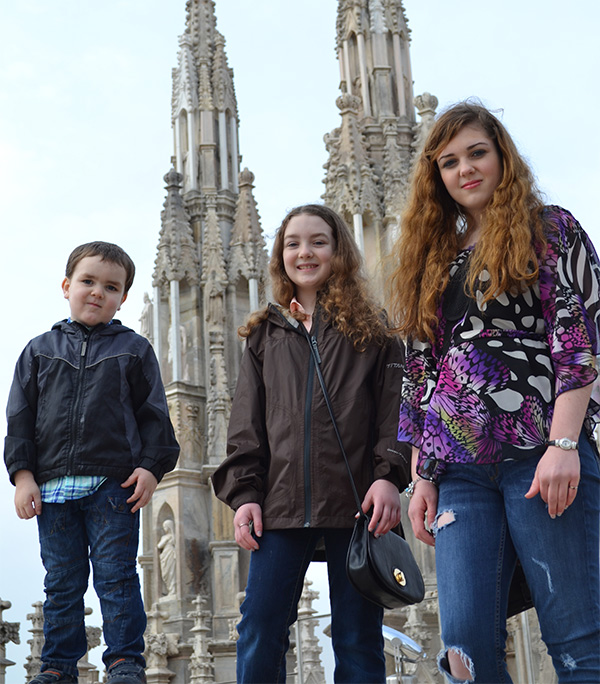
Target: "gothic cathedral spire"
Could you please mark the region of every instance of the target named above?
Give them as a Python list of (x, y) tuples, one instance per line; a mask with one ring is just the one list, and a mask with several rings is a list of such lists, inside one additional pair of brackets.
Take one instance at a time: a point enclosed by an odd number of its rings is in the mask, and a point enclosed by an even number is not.
[[(340, 95), (336, 101), (341, 115), (341, 126), (324, 137), (329, 156), (326, 165), (325, 192), (323, 196), (325, 203), (337, 210), (353, 228), (356, 240), (365, 257), (368, 270), (375, 280), (375, 289), (381, 289), (379, 262), (389, 251), (397, 230), (411, 163), (420, 126), (416, 122), (409, 48), (410, 32), (401, 0), (339, 0), (336, 30), (336, 43), (340, 72)], [(431, 96), (421, 96), (435, 109), (438, 101)]]
[[(264, 305), (267, 253), (252, 190), (254, 175), (246, 169), (240, 174), (238, 115), (232, 70), (228, 65), (224, 37), (217, 31), (214, 0), (187, 0), (186, 28), (179, 40), (177, 66), (173, 71), (171, 122), (174, 142), (172, 168), (165, 176), (166, 192), (153, 279), (153, 302), (147, 301), (142, 328), (151, 339), (160, 362), (172, 419), (182, 451), (176, 470), (164, 477), (149, 506), (143, 509), (143, 555), (140, 560), (144, 573), (144, 600), (151, 619), (147, 653), (149, 682), (188, 681), (189, 671), (199, 681), (234, 679), (235, 645), (231, 631), (239, 613), (238, 595), (245, 583), (238, 549), (231, 537), (232, 513), (213, 497), (208, 477), (225, 456), (230, 401), (241, 357), (241, 345), (236, 332), (252, 310)], [(193, 636), (199, 630), (212, 632), (210, 654), (205, 640)]]

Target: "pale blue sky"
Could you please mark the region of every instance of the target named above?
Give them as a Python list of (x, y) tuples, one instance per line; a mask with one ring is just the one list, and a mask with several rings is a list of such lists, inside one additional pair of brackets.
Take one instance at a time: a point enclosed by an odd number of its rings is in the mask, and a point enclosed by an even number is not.
[[(164, 196), (162, 176), (168, 171), (172, 140), (170, 124), (171, 70), (176, 64), (178, 37), (184, 30), (185, 0), (105, 0), (101, 3), (78, 0), (25, 0), (4, 4), (0, 32), (0, 209), (3, 224), (0, 275), (4, 293), (4, 334), (0, 339), (0, 405), (5, 405), (15, 360), (26, 342), (69, 312), (59, 289), (66, 259), (72, 247), (94, 238), (122, 243), (138, 265), (137, 279), (122, 312), (122, 321), (137, 329), (144, 290), (149, 290)], [(598, 118), (600, 99), (598, 87), (600, 6), (596, 1), (520, 0), (459, 4), (441, 0), (404, 0), (412, 35), (411, 55), (416, 94), (428, 91), (438, 96), (441, 108), (469, 96), (479, 96), (487, 106), (504, 110), (503, 119), (532, 166), (549, 201), (570, 208), (596, 243), (600, 244), (596, 204), (600, 180)], [(240, 119), (241, 162), (256, 174), (255, 194), (266, 233), (272, 233), (290, 206), (320, 199), (325, 158), (323, 135), (339, 125), (337, 106), (339, 70), (335, 54), (336, 0), (216, 0), (218, 27), (225, 37), (230, 66), (234, 68)], [(17, 520), (12, 505), (13, 487), (0, 477), (1, 548), (0, 597), (14, 602), (4, 619), (22, 622), (21, 641), (28, 639), (26, 616), (32, 601), (44, 598), (35, 522)], [(9, 644), (8, 657), (19, 662), (8, 674), (9, 681), (24, 681), (23, 661), (29, 650)], [(97, 613), (89, 623), (101, 624)]]

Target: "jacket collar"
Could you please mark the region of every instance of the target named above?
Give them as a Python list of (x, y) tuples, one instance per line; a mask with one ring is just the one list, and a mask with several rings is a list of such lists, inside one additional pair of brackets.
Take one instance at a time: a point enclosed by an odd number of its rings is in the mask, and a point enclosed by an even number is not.
[[(273, 303), (269, 303), (268, 308), (269, 315), (268, 320), (276, 325), (289, 328), (290, 327), (300, 334), (303, 334), (302, 327), (302, 323), (294, 318), (288, 309)], [(331, 322), (323, 317), (321, 313), (321, 307), (317, 304), (313, 317), (313, 330), (317, 331), (319, 335), (324, 330), (331, 325)]]
[(81, 334), (86, 335), (90, 334), (99, 335), (113, 335), (128, 329), (122, 325), (120, 320), (114, 319), (108, 324), (97, 324), (94, 328), (90, 329), (76, 321), (71, 321), (68, 319), (64, 319), (52, 325), (52, 330), (60, 330), (67, 334)]
[(289, 310), (273, 303), (268, 304), (269, 319), (271, 322), (284, 327), (291, 325), (294, 329), (298, 329), (300, 322), (293, 318)]

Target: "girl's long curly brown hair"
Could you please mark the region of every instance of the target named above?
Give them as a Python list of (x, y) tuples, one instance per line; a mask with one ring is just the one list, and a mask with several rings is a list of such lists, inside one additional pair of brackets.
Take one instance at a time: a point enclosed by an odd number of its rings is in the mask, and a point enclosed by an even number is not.
[(408, 201), (401, 219), (401, 232), (393, 251), (394, 268), (390, 281), (391, 308), (398, 332), (405, 336), (433, 341), (440, 298), (448, 282), (448, 268), (459, 250), (459, 230), (466, 225), (466, 215), (449, 194), (442, 180), (437, 160), (442, 151), (463, 128), (468, 125), (481, 127), (497, 147), (502, 166), (502, 177), (482, 217), (481, 236), (474, 249), (467, 277), (466, 292), (472, 297), (480, 274), (485, 269), (491, 274), (484, 289), (483, 304), (504, 292), (520, 290), (538, 279), (538, 258), (546, 246), (541, 215), (543, 204), (532, 173), (502, 123), (482, 105), (462, 101), (447, 110), (435, 121), (414, 168)]
[[(284, 267), (283, 254), (285, 231), (290, 221), (293, 217), (305, 214), (318, 217), (325, 221), (331, 229), (334, 242), (334, 252), (331, 259), (331, 275), (318, 293), (317, 304), (321, 306), (326, 316), (341, 333), (351, 340), (355, 348), (361, 352), (372, 342), (383, 344), (389, 336), (381, 309), (374, 304), (369, 295), (365, 279), (362, 273), (362, 258), (353, 237), (344, 221), (335, 211), (323, 205), (307, 204), (292, 209), (284, 219), (275, 236), (269, 267), (274, 299), (283, 308), (287, 310), (295, 293), (294, 285), (287, 275)], [(238, 332), (241, 337), (247, 337), (255, 327), (267, 317), (268, 311), (264, 309), (251, 315), (246, 325), (239, 328)], [(300, 319), (304, 317), (300, 314), (295, 314)]]

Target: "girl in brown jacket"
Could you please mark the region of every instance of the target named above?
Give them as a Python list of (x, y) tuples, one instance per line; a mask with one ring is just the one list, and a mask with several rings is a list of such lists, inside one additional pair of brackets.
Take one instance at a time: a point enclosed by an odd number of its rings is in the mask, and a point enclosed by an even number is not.
[(345, 559), (356, 512), (350, 483), (319, 384), (316, 380), (309, 343), (316, 346), (336, 419), (365, 512), (371, 510), (371, 530), (377, 535), (385, 534), (400, 522), (399, 490), (408, 483), (407, 454), (400, 451), (396, 438), (403, 356), (399, 343), (388, 335), (380, 310), (367, 297), (361, 270), (361, 256), (345, 223), (334, 211), (322, 205), (305, 205), (290, 211), (276, 234), (270, 266), (274, 296), (278, 304), (252, 316), (240, 333), (247, 340), (232, 408), (228, 437), (228, 456), (212, 477), (216, 495), (234, 509), (235, 540), (242, 548), (253, 551), (237, 644), (237, 682), (284, 682), (290, 625), (295, 622), (304, 576), (318, 543), (323, 540), (327, 557), (332, 615), (332, 634), (336, 682), (385, 682), (382, 631), (383, 609), (361, 597), (350, 584), (345, 573)]

